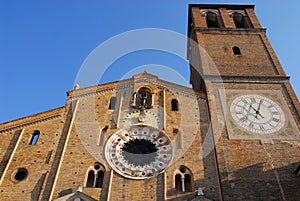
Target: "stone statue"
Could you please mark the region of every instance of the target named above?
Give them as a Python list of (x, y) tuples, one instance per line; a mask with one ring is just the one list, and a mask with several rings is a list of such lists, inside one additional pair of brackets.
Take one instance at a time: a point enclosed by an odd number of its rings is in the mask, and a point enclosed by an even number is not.
[(141, 96), (141, 108), (146, 108), (147, 106), (147, 97), (146, 93), (142, 93)]

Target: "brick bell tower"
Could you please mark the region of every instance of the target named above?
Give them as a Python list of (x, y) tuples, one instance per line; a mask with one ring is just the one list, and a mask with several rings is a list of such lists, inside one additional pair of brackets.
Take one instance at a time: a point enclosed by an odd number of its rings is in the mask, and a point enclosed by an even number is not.
[(188, 45), (188, 59), (191, 64), (191, 76), (190, 81), (194, 89), (206, 93), (212, 125), (212, 129), (215, 143), (216, 168), (219, 175), (221, 200), (300, 200), (300, 185), (298, 176), (300, 161), (300, 135), (299, 130), (300, 114), (300, 104), (279, 61), (266, 36), (266, 29), (262, 28), (254, 12), (254, 6), (250, 5), (189, 5), (188, 35), (196, 44), (190, 41)]

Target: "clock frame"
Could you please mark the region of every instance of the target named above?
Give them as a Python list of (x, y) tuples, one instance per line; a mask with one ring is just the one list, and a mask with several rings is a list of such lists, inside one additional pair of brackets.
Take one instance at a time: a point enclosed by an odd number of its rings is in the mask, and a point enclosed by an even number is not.
[(275, 102), (269, 98), (265, 96), (256, 94), (248, 94), (246, 95), (241, 95), (234, 98), (230, 105), (230, 113), (233, 119), (243, 130), (248, 131), (254, 133), (262, 134), (266, 134), (275, 133), (283, 127), (285, 123), (285, 115), (283, 111), (279, 105)]
[(226, 89), (225, 96), (223, 91), (219, 90), (219, 93), (221, 98), (221, 102), (229, 139), (254, 140), (272, 140), (276, 139), (285, 140), (299, 140), (300, 138), (298, 128), (286, 102), (280, 90), (244, 90)]

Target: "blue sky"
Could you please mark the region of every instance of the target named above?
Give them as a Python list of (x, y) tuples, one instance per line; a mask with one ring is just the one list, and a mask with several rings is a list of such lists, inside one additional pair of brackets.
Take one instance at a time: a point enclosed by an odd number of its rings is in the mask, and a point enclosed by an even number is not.
[[(152, 1), (146, 0), (113, 0), (109, 1), (83, 0), (35, 0), (18, 0), (0, 0), (0, 88), (1, 92), (0, 105), (0, 122), (4, 122), (19, 118), (65, 105), (67, 91), (72, 90), (79, 70), (88, 55), (99, 45), (114, 36), (134, 29), (153, 28), (159, 28), (168, 29), (186, 35), (187, 27), (187, 9), (189, 3), (214, 4), (218, 3), (233, 4), (254, 4), (256, 13), (263, 27), (267, 28), (267, 35), (287, 75), (291, 75), (291, 82), (298, 96), (300, 95), (300, 81), (296, 79), (300, 73), (298, 61), (300, 44), (300, 28), (297, 14), (300, 4), (300, 0), (291, 0), (284, 2), (280, 0), (242, 0), (220, 1), (208, 0), (203, 1), (169, 0)], [(148, 50), (140, 52), (135, 52), (118, 59), (105, 73), (103, 79), (99, 82), (116, 81), (135, 68), (141, 70), (146, 67), (148, 71), (154, 64), (174, 69), (188, 81), (189, 71), (186, 61), (165, 53)]]

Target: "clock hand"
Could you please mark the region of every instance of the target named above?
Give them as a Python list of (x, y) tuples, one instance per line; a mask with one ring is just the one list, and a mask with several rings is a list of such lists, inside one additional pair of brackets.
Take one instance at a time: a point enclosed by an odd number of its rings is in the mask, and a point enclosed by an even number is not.
[(257, 111), (261, 110), (260, 109), (261, 103), (262, 105), (263, 100), (261, 99), (258, 106)]
[(250, 108), (251, 108), (256, 112), (258, 111), (250, 104)]
[(251, 115), (250, 111), (251, 109), (251, 105), (249, 105), (248, 111), (245, 107), (246, 111), (246, 115), (244, 116), (245, 120), (247, 120), (249, 115)]
[(255, 109), (251, 104), (250, 107), (251, 108), (255, 111), (255, 115), (252, 115), (257, 119), (258, 119), (257, 115), (259, 114), (259, 111)]
[(256, 116), (255, 117), (256, 119), (259, 114), (262, 118), (264, 118), (260, 113), (259, 111), (262, 103), (263, 102), (262, 98), (259, 103), (258, 107), (256, 111)]
[(262, 120), (264, 117), (258, 112), (256, 116), (258, 115), (261, 116)]

